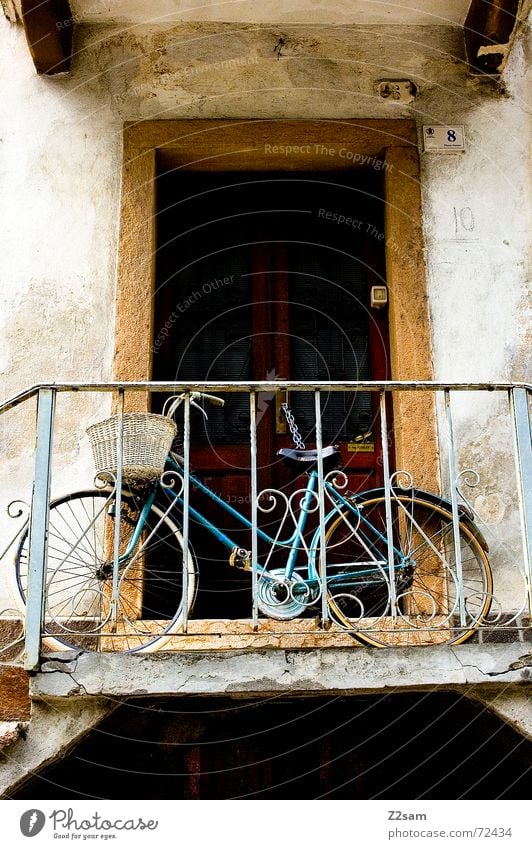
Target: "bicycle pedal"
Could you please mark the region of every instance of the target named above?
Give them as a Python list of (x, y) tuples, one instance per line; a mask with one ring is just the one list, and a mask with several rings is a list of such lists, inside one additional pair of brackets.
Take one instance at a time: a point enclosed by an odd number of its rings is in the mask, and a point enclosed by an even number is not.
[(229, 559), (229, 564), (233, 567), (243, 570), (250, 570), (251, 566), (251, 552), (245, 549), (235, 546), (232, 550)]

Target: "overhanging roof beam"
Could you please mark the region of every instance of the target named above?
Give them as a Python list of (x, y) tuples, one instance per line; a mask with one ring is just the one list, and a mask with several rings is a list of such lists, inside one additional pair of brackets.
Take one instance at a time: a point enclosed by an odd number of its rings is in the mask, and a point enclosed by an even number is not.
[(37, 73), (43, 75), (54, 75), (68, 73), (70, 69), (72, 57), (73, 30), (75, 21), (70, 7), (69, 0), (21, 0), (22, 21), (28, 45)]

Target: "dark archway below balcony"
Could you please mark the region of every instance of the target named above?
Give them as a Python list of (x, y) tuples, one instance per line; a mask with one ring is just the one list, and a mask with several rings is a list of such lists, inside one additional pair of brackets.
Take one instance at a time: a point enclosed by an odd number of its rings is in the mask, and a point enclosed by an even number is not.
[(159, 699), (130, 701), (116, 710), (83, 740), (72, 753), (40, 773), (11, 797), (18, 799), (80, 799), (90, 797), (109, 799), (216, 799), (239, 798), (278, 799), (459, 799), (520, 798), (525, 792), (532, 745), (501, 720), (459, 694), (431, 692), (345, 698), (329, 697), (291, 699), (281, 696), (246, 701), (223, 699)]

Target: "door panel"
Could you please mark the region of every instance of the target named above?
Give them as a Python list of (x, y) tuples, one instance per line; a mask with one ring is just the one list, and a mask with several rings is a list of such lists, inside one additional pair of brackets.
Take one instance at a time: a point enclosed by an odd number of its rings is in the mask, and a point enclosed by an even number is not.
[[(290, 261), (289, 301), (291, 378), (295, 380), (337, 381), (358, 379), (369, 380), (372, 374), (367, 300), (368, 292), (366, 269), (356, 258), (343, 255), (320, 246), (312, 246), (312, 250), (302, 250), (300, 246), (290, 246)], [(353, 442), (356, 437), (368, 431), (372, 424), (371, 397), (368, 393), (343, 393), (330, 395), (323, 399), (322, 420), (323, 441), (330, 444)], [(298, 420), (311, 441), (314, 437), (314, 401), (312, 397), (293, 395), (292, 408)]]
[[(369, 308), (369, 285), (381, 280), (384, 266), (383, 245), (368, 233), (381, 231), (382, 205), (373, 174), (361, 189), (320, 180), (320, 175), (293, 177), (244, 175), (200, 174), (164, 180), (159, 191), (157, 280), (155, 312), (154, 378), (173, 380), (362, 380), (387, 378), (387, 310), (374, 311)], [(193, 413), (191, 454), (193, 467), (217, 494), (244, 513), (250, 514), (249, 402), (246, 394), (227, 393), (225, 409), (208, 408), (209, 423)], [(381, 483), (376, 396), (366, 393), (331, 394), (322, 398), (323, 443), (339, 445), (351, 489), (366, 489)], [(286, 427), (278, 426), (274, 394), (258, 397), (258, 454), (259, 488), (275, 487), (289, 492), (305, 484), (276, 457), (279, 448), (293, 444)], [(249, 614), (249, 591), (240, 574), (221, 568), (228, 555), (197, 529), (197, 544), (203, 559), (212, 565), (212, 582), (226, 616), (228, 596), (234, 595), (236, 616)], [(289, 402), (308, 448), (315, 445), (313, 393), (292, 393)], [(223, 510), (195, 492), (194, 503), (243, 547), (249, 548), (249, 538)], [(353, 208), (363, 203), (366, 228), (340, 227), (322, 214), (324, 207), (354, 218)], [(236, 597), (245, 593), (244, 607)]]

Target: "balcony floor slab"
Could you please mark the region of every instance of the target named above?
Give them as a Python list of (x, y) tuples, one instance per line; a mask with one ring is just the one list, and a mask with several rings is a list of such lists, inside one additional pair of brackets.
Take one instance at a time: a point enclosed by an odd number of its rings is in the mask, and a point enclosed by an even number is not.
[(40, 671), (31, 679), (31, 694), (34, 699), (67, 699), (81, 696), (127, 698), (143, 696), (227, 696), (243, 698), (284, 693), (291, 696), (333, 694), (345, 696), (387, 691), (400, 692), (411, 690), (449, 689), (466, 691), (472, 687), (495, 691), (510, 687), (526, 688), (532, 679), (532, 647), (522, 643), (507, 645), (474, 645), (376, 649), (368, 648), (340, 648), (285, 650), (280, 649), (214, 652), (182, 651), (178, 653), (136, 654), (102, 653), (58, 653), (44, 657)]

